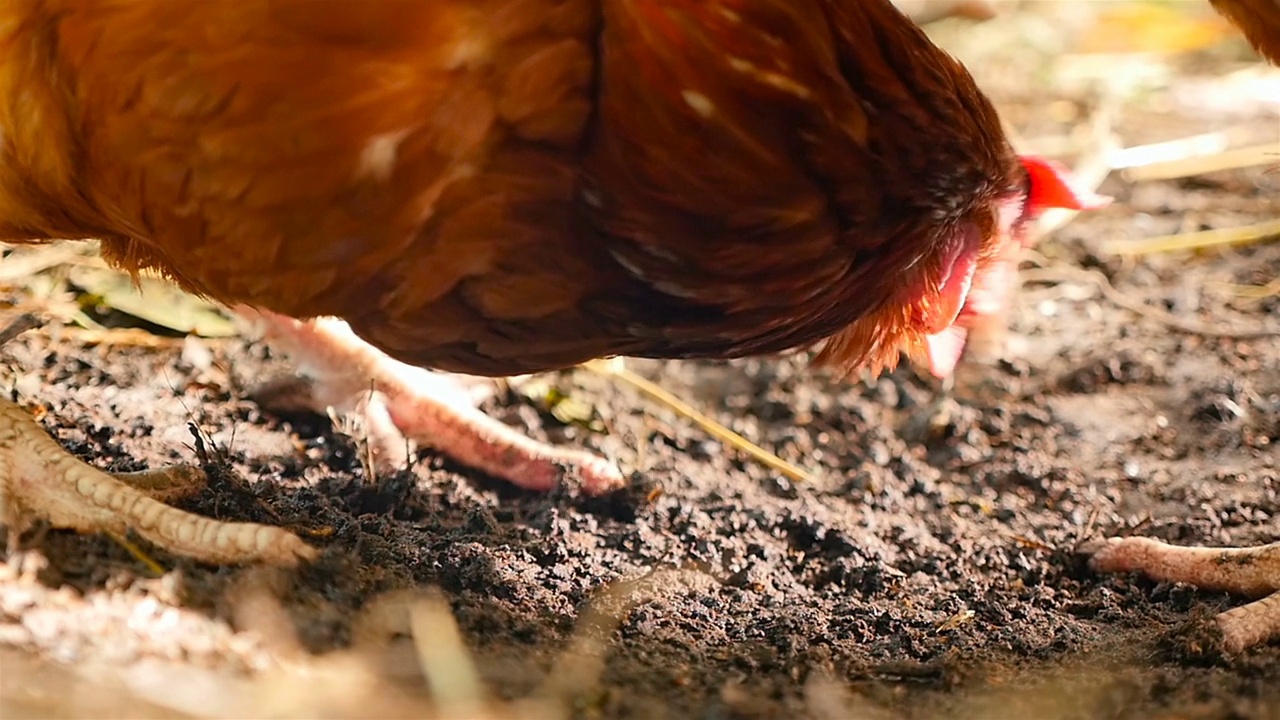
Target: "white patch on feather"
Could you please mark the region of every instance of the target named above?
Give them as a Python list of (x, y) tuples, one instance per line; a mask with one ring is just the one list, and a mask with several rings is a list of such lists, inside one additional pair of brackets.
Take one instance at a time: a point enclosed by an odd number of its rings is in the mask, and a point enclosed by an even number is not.
[(738, 72), (752, 76), (759, 82), (802, 99), (809, 99), (812, 93), (807, 87), (784, 75), (776, 72), (765, 70), (748, 60), (731, 55), (727, 60), (730, 68)]
[(686, 89), (681, 93), (685, 103), (703, 118), (711, 118), (715, 113), (715, 105), (711, 99), (705, 95), (694, 90)]
[(420, 206), (416, 218), (417, 223), (423, 223), (432, 217), (435, 211), (435, 203), (447, 188), (454, 182), (474, 177), (478, 174), (477, 166), (468, 162), (461, 162), (447, 169), (447, 170), (419, 194), (416, 201)]
[(678, 298), (695, 298), (701, 294), (700, 288), (686, 286), (667, 280), (654, 279), (637, 264), (631, 260), (624, 254), (615, 249), (610, 250), (610, 254), (619, 265), (634, 277), (644, 282), (654, 289), (667, 295)]
[(390, 179), (397, 161), (399, 146), (410, 133), (412, 128), (404, 128), (396, 131), (379, 134), (370, 138), (361, 151), (356, 171), (356, 179), (372, 178), (384, 182)]
[(477, 68), (483, 65), (491, 57), (490, 45), (478, 26), (468, 31), (460, 34), (460, 39), (444, 51), (443, 60), (444, 67), (449, 70), (456, 70)]

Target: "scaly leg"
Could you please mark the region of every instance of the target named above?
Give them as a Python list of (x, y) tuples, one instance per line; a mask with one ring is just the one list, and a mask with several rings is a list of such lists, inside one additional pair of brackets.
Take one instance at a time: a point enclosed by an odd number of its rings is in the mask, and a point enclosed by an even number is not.
[(402, 457), (405, 437), (441, 450), (460, 463), (530, 490), (549, 490), (568, 477), (576, 479), (587, 493), (601, 493), (622, 486), (623, 476), (611, 462), (586, 452), (554, 447), (532, 439), (479, 411), (470, 398), (446, 375), (396, 361), (357, 337), (341, 320), (326, 318), (302, 321), (278, 315), (238, 308), (242, 315), (265, 322), (266, 340), (275, 348), (285, 350), (299, 366), (300, 372), (310, 380), (303, 397), (294, 401), (321, 413), (331, 407), (340, 414), (361, 413), (365, 419), (369, 440), (377, 455)]
[(1082, 547), (1081, 552), (1090, 555), (1090, 567), (1097, 572), (1108, 573), (1138, 571), (1157, 581), (1185, 583), (1204, 589), (1225, 591), (1262, 599), (1224, 612), (1215, 618), (1223, 637), (1223, 646), (1227, 651), (1237, 652), (1280, 635), (1280, 542), (1252, 548), (1220, 548), (1176, 546), (1145, 537), (1112, 538)]
[(57, 444), (24, 410), (7, 400), (0, 399), (0, 523), (8, 527), (10, 551), (16, 550), (18, 538), (34, 519), (42, 518), (54, 526), (85, 532), (108, 532), (123, 536), (129, 528), (154, 544), (174, 553), (215, 564), (249, 562), (289, 565), (315, 557), (317, 551), (286, 530), (260, 524), (224, 522), (188, 513), (164, 504), (158, 499), (183, 494), (199, 487), (205, 478), (199, 470), (185, 466), (111, 476), (81, 461)]

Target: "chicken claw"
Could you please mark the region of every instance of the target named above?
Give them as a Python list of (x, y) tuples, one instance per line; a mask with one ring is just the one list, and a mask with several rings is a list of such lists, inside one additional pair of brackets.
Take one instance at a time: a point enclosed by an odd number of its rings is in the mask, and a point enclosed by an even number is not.
[(316, 557), (317, 551), (286, 530), (260, 524), (225, 522), (199, 516), (165, 505), (160, 499), (185, 494), (204, 484), (203, 473), (196, 468), (180, 467), (111, 475), (82, 462), (57, 444), (26, 412), (8, 400), (0, 399), (0, 524), (8, 527), (10, 552), (17, 547), (17, 539), (34, 519), (42, 518), (54, 526), (85, 532), (105, 532), (123, 535), (130, 529), (159, 547), (179, 555), (214, 564), (258, 562), (290, 566)]
[(624, 477), (613, 463), (587, 452), (555, 447), (535, 440), (482, 413), (449, 376), (396, 361), (359, 338), (344, 322), (330, 317), (301, 321), (279, 315), (237, 308), (243, 316), (264, 321), (267, 341), (275, 348), (286, 351), (309, 381), (304, 398), (294, 398), (293, 403), (322, 413), (331, 408), (340, 414), (361, 416), (374, 454), (384, 459), (383, 466), (402, 461), (407, 438), (441, 450), (460, 463), (529, 490), (544, 491), (556, 487), (566, 477), (574, 477), (588, 494), (598, 494), (621, 487)]
[(1172, 545), (1146, 537), (1109, 538), (1082, 546), (1081, 552), (1090, 556), (1089, 565), (1095, 572), (1110, 573), (1138, 571), (1157, 581), (1185, 583), (1203, 589), (1225, 591), (1261, 599), (1219, 614), (1215, 620), (1222, 634), (1222, 647), (1229, 652), (1238, 652), (1280, 635), (1280, 542), (1252, 548), (1218, 548)]

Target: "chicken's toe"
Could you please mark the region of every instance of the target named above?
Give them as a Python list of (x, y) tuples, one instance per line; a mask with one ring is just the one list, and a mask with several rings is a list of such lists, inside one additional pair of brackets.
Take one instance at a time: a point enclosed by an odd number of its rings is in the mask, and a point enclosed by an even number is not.
[(324, 413), (329, 407), (340, 413), (359, 414), (366, 422), (364, 429), (376, 454), (389, 458), (403, 457), (404, 437), (438, 449), (461, 463), (530, 490), (547, 490), (557, 486), (565, 476), (576, 477), (587, 493), (600, 493), (622, 486), (623, 478), (617, 467), (603, 458), (582, 451), (551, 446), (528, 437), (477, 410), (472, 400), (447, 376), (396, 361), (357, 337), (343, 321), (330, 318), (300, 321), (278, 315), (241, 309), (241, 313), (265, 323), (267, 341), (290, 354), (309, 381), (292, 387), (303, 392), (291, 401)]
[(42, 518), (54, 526), (85, 532), (107, 532), (123, 535), (128, 529), (173, 553), (212, 563), (263, 562), (289, 566), (316, 556), (315, 550), (284, 529), (259, 524), (224, 522), (184, 512), (160, 502), (199, 489), (204, 475), (194, 468), (169, 468), (112, 476), (80, 461), (57, 444), (24, 410), (9, 401), (0, 399), (0, 524), (6, 525), (14, 538), (34, 520)]
[(1112, 538), (1082, 547), (1080, 551), (1090, 556), (1090, 567), (1097, 572), (1110, 573), (1138, 571), (1157, 581), (1184, 583), (1208, 590), (1220, 590), (1261, 599), (1219, 614), (1215, 620), (1223, 636), (1223, 647), (1230, 651), (1239, 651), (1280, 635), (1280, 542), (1252, 548), (1216, 548), (1172, 545), (1146, 537)]

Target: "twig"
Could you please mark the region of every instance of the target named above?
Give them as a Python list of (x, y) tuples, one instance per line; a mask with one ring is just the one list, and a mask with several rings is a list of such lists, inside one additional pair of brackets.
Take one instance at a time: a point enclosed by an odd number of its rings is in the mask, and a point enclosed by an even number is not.
[(1138, 255), (1186, 250), (1196, 250), (1227, 245), (1236, 245), (1264, 241), (1280, 236), (1280, 219), (1248, 226), (1208, 230), (1199, 232), (1160, 236), (1134, 241), (1116, 241), (1104, 243), (1101, 248), (1105, 252), (1126, 255)]
[(1225, 329), (1182, 318), (1144, 303), (1117, 290), (1100, 271), (1060, 266), (1035, 268), (1022, 271), (1021, 275), (1024, 282), (1059, 282), (1072, 280), (1090, 283), (1097, 287), (1106, 299), (1118, 306), (1141, 316), (1149, 318), (1169, 327), (1186, 333), (1210, 337), (1245, 339), (1280, 336), (1280, 329), (1257, 328), (1247, 329)]
[(811, 482), (815, 479), (813, 475), (767, 451), (697, 410), (660, 386), (629, 370), (617, 359), (585, 363), (582, 367), (601, 376), (616, 378), (689, 419), (713, 437), (748, 455), (769, 468), (781, 473), (796, 481)]
[(73, 265), (96, 267), (107, 267), (98, 255), (87, 255), (88, 247), (82, 243), (55, 243), (41, 246), (25, 246), (20, 254), (5, 257), (0, 272), (0, 285), (28, 278), (44, 271), (62, 266)]
[(1177, 139), (1116, 149), (1110, 155), (1111, 166), (1115, 170), (1122, 170), (1127, 177), (1130, 172), (1165, 164), (1184, 161), (1189, 158), (1215, 155), (1227, 151), (1232, 143), (1227, 132), (1212, 132)]
[(40, 325), (40, 320), (32, 313), (24, 313), (13, 319), (7, 326), (0, 330), (0, 348), (15, 338), (28, 330), (36, 328)]
[[(85, 327), (80, 327), (65, 327), (60, 330), (65, 336), (87, 345), (98, 345), (108, 347), (137, 347), (151, 349), (167, 349), (181, 344), (185, 338), (160, 336), (140, 328), (109, 328), (105, 327), (95, 328)], [(221, 340), (221, 338), (201, 338), (207, 342)]]
[(439, 592), (435, 591), (421, 601), (408, 607), (410, 628), (422, 673), (440, 712), (445, 717), (481, 717), (485, 706), (483, 684), (447, 602)]
[(106, 531), (105, 534), (112, 540), (121, 547), (150, 573), (151, 577), (157, 578), (163, 577), (166, 572), (165, 567), (148, 555), (143, 549), (123, 535), (112, 531)]
[[(1247, 168), (1275, 162), (1280, 154), (1280, 142), (1233, 149), (1223, 149), (1207, 152), (1203, 149), (1209, 141), (1200, 137), (1148, 146), (1135, 147), (1120, 151), (1121, 155), (1116, 160), (1121, 163), (1128, 162), (1132, 164), (1114, 166), (1124, 168), (1123, 177), (1130, 182), (1137, 182), (1176, 179), (1215, 172)], [(1183, 157), (1177, 157), (1176, 152), (1185, 152)], [(1220, 134), (1207, 137), (1220, 138)]]
[(1229, 283), (1215, 283), (1216, 286), (1220, 287), (1240, 299), (1255, 302), (1280, 295), (1280, 277), (1263, 285), (1249, 285)]
[(565, 718), (574, 716), (574, 701), (585, 696), (603, 675), (611, 638), (636, 605), (659, 590), (680, 585), (683, 571), (655, 569), (636, 579), (616, 579), (594, 594), (576, 624), (576, 629), (564, 650), (559, 653), (541, 686), (530, 699), (516, 706), (526, 711), (517, 715), (529, 718), (544, 716), (559, 709)]

